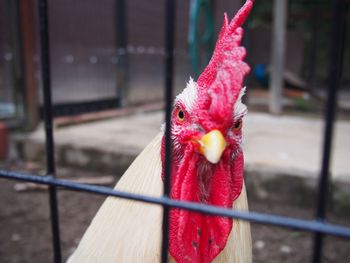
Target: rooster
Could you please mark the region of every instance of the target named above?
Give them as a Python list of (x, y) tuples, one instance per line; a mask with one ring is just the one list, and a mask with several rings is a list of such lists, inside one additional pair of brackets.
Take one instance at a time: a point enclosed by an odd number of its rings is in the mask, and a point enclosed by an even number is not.
[[(226, 13), (223, 24), (211, 61), (195, 83), (191, 78), (182, 93), (176, 97), (172, 114), (171, 127), (172, 151), (171, 198), (178, 200), (201, 203), (247, 211), (248, 207), (243, 177), (242, 119), (248, 110), (241, 100), (244, 94), (243, 81), (250, 69), (243, 60), (246, 54), (245, 50), (240, 44), (243, 34), (242, 26), (253, 5), (253, 0), (248, 0), (229, 23)], [(108, 197), (89, 226), (78, 247), (68, 262), (160, 262), (162, 211), (161, 206)], [(224, 217), (201, 214), (185, 210), (172, 208), (169, 214), (169, 261), (174, 262), (196, 262), (200, 263), (219, 262), (237, 262), (246, 263), (252, 261), (251, 235), (249, 223)], [(160, 132), (135, 160), (115, 186), (116, 190), (159, 197), (163, 194), (164, 132)]]

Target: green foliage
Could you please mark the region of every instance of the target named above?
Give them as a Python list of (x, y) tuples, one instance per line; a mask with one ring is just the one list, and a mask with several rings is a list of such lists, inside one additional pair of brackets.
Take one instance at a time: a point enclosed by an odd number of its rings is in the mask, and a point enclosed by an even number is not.
[(294, 100), (294, 103), (298, 110), (299, 109), (300, 111), (307, 112), (311, 112), (313, 110), (313, 106), (311, 102), (309, 101), (311, 100), (307, 100), (302, 98), (298, 98)]
[[(310, 54), (312, 53), (313, 49), (316, 49), (315, 65), (316, 65), (316, 78), (318, 83), (326, 83), (329, 68), (328, 64), (329, 58), (329, 52), (331, 35), (332, 17), (332, 1), (328, 0), (319, 0), (315, 1), (307, 0), (290, 0), (288, 3), (288, 29), (301, 32), (305, 43), (304, 58), (304, 64), (303, 77), (307, 78), (309, 70), (311, 58)], [(257, 29), (271, 26), (273, 14), (273, 8), (274, 0), (266, 0), (262, 1), (256, 1), (253, 11), (252, 19), (250, 20), (249, 27), (253, 29)], [(350, 34), (347, 34), (347, 38), (345, 43), (344, 74), (350, 70)], [(350, 77), (348, 73), (343, 79), (349, 81)], [(315, 34), (317, 34), (317, 42), (313, 41), (315, 38)]]

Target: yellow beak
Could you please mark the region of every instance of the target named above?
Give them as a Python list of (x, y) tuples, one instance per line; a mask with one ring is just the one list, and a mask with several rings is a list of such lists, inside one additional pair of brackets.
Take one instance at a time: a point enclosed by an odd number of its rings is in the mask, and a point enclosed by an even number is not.
[(220, 131), (218, 130), (213, 130), (206, 134), (199, 140), (198, 141), (200, 145), (200, 153), (204, 155), (208, 161), (214, 164), (218, 163), (224, 150), (225, 150), (226, 146), (227, 145), (224, 137)]

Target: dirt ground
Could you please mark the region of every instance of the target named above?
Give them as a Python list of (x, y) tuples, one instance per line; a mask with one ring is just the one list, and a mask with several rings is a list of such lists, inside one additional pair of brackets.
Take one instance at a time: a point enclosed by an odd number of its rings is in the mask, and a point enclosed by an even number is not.
[[(16, 192), (14, 187), (17, 182), (0, 179), (0, 263), (38, 262), (52, 262), (51, 234), (47, 191), (43, 190), (38, 191)], [(254, 262), (310, 262), (310, 257), (312, 253), (312, 235), (305, 233), (274, 227), (253, 224), (252, 230), (254, 249)], [(63, 190), (58, 190), (61, 238), (61, 242), (64, 261), (68, 257), (78, 243), (87, 226), (105, 198), (100, 196)], [(250, 199), (250, 210), (304, 218), (312, 218), (313, 211), (308, 209), (295, 207), (284, 203), (274, 202), (268, 202), (256, 199)], [(350, 240), (327, 237), (323, 254), (324, 262), (350, 262)], [(336, 217), (329, 215), (330, 222), (350, 225), (350, 219)], [(86, 174), (82, 171), (67, 171), (79, 177), (79, 173)]]

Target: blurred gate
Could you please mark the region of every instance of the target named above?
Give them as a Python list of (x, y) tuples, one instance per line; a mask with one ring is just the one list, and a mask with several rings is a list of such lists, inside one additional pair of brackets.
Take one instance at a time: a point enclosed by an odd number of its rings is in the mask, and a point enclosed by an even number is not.
[[(102, 110), (128, 104), (142, 104), (161, 100), (163, 96), (163, 87), (164, 33), (164, 24), (159, 23), (159, 18), (164, 17), (163, 0), (154, 0), (151, 5), (148, 1), (134, 0), (125, 1), (105, 0), (102, 5), (99, 1), (91, 0), (61, 0), (50, 3), (49, 10), (50, 42), (51, 46), (52, 86), (54, 115), (63, 115)], [(188, 79), (188, 75), (191, 71), (191, 67), (187, 52), (188, 47), (187, 40), (190, 1), (180, 0), (176, 8), (179, 23), (176, 35), (176, 57), (175, 88), (176, 92), (183, 90), (183, 85)], [(240, 1), (225, 1), (217, 3), (215, 10), (218, 25), (221, 25), (223, 10), (236, 10), (240, 4)], [(117, 15), (123, 13), (123, 18)]]
[(23, 114), (23, 96), (20, 91), (23, 83), (23, 79), (21, 63), (19, 28), (19, 24), (17, 19), (19, 10), (18, 9), (17, 1), (0, 1), (0, 119), (11, 119), (21, 117)]
[(92, 0), (79, 0), (75, 1), (63, 0), (59, 1), (53, 1), (50, 5), (49, 12), (52, 76), (52, 87), (54, 110), (54, 115), (63, 115), (94, 111), (117, 107), (119, 102), (119, 88), (116, 84), (116, 71), (118, 59), (116, 55), (115, 18), (115, 0), (105, 0), (102, 6), (98, 1)]

